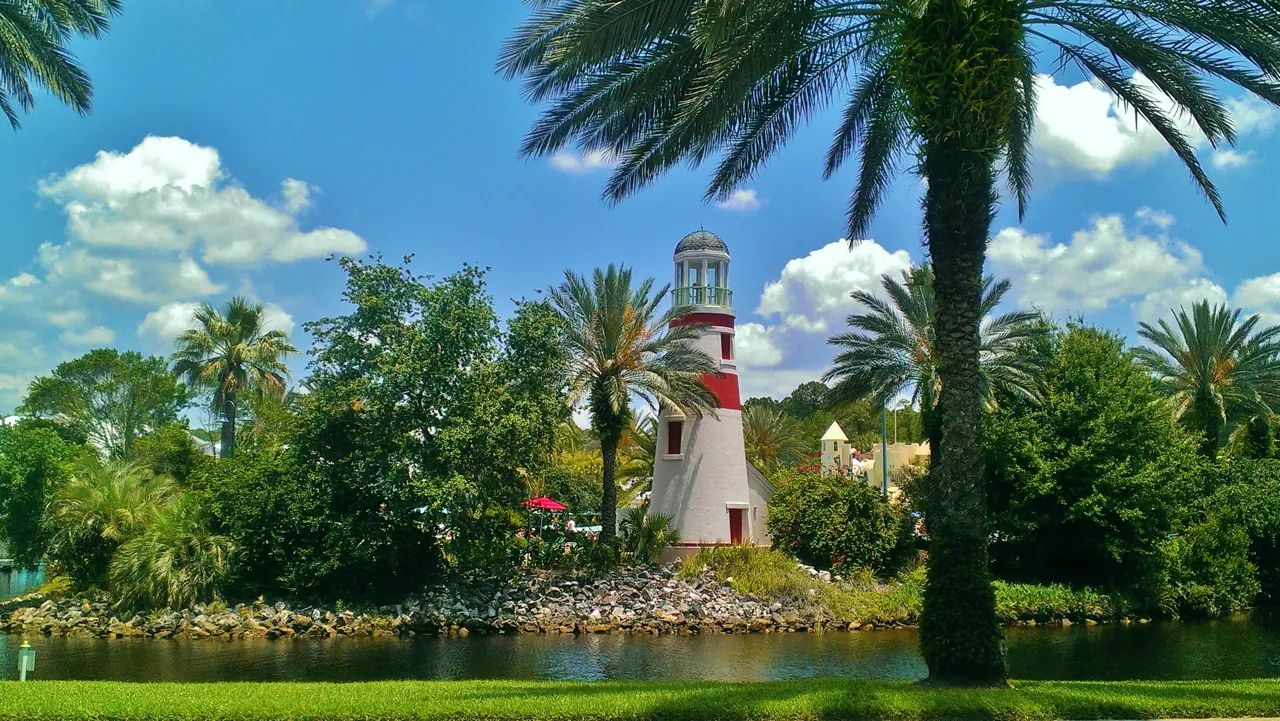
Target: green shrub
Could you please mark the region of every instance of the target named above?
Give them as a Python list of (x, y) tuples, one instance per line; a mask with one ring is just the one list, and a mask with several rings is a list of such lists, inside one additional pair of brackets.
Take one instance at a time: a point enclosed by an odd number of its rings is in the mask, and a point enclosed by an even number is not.
[(1163, 601), (1172, 614), (1202, 617), (1216, 617), (1250, 607), (1260, 590), (1256, 569), (1249, 559), (1249, 536), (1242, 528), (1231, 525), (1216, 513), (1210, 513), (1204, 520), (1192, 526), (1165, 544), (1165, 554), (1168, 564), (1168, 590)]
[(131, 608), (186, 608), (201, 600), (212, 598), (228, 576), (232, 547), (228, 538), (210, 531), (203, 509), (192, 494), (184, 493), (164, 504), (151, 508), (140, 529), (116, 550), (109, 569), (110, 586), (118, 605)]
[(1213, 468), (1212, 494), (1205, 500), (1204, 507), (1223, 519), (1225, 523), (1243, 530), (1249, 536), (1249, 558), (1256, 568), (1263, 597), (1273, 602), (1280, 602), (1280, 459), (1257, 460), (1226, 458)]
[(847, 572), (860, 567), (872, 568), (877, 574), (888, 576), (896, 572), (910, 555), (913, 541), (913, 526), (905, 512), (892, 504), (867, 484), (838, 475), (825, 475), (813, 470), (785, 470), (774, 474), (775, 492), (770, 502), (768, 525), (776, 547), (815, 567)]
[(45, 554), (50, 530), (43, 522), (44, 509), (58, 489), (72, 478), (75, 469), (82, 460), (92, 458), (90, 449), (67, 441), (46, 420), (35, 424), (25, 421), (14, 427), (0, 427), (0, 537), (20, 567), (35, 567)]
[(1075, 589), (1059, 584), (1042, 585), (1009, 583), (997, 581), (995, 585), (997, 613), (1003, 623), (1022, 621), (1051, 622), (1065, 620), (1075, 621), (1116, 619), (1130, 614), (1129, 604), (1122, 595), (1105, 593), (1089, 588)]
[(130, 460), (147, 468), (155, 475), (172, 477), (179, 484), (185, 484), (193, 473), (203, 464), (211, 460), (200, 449), (185, 423), (169, 423), (163, 425), (134, 442)]

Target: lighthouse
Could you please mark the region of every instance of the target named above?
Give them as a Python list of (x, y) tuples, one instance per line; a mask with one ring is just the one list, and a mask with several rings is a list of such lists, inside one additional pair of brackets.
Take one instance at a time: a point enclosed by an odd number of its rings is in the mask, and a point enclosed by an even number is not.
[(672, 327), (697, 323), (702, 328), (693, 343), (717, 362), (719, 372), (704, 376), (703, 382), (716, 398), (716, 414), (686, 415), (671, 407), (660, 407), (650, 513), (670, 516), (679, 532), (684, 551), (704, 546), (738, 543), (767, 544), (767, 503), (773, 491), (766, 478), (746, 461), (738, 378), (734, 352), (735, 321), (730, 284), (730, 252), (725, 242), (711, 231), (699, 230), (685, 236), (674, 249), (675, 280), (672, 292), (672, 303), (689, 311), (671, 322)]

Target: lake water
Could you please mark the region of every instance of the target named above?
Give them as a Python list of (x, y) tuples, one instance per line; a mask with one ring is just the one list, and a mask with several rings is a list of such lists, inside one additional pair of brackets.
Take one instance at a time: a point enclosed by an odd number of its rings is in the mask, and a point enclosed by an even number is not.
[[(914, 630), (885, 630), (853, 633), (724, 635), (687, 637), (593, 636), (507, 636), (458, 638), (194, 641), (126, 639), (30, 638), (39, 655), (36, 678), (160, 681), (447, 679), (692, 679), (748, 681), (816, 677), (853, 677), (875, 679), (919, 679), (926, 674)], [(1197, 623), (1170, 623), (1011, 629), (1007, 637), (1011, 676), (1024, 679), (1220, 679), (1280, 676), (1280, 614), (1271, 611), (1244, 618)], [(14, 677), (19, 638), (0, 636), (0, 677)]]
[(8, 571), (0, 570), (0, 600), (20, 595), (38, 587), (44, 582), (44, 575), (42, 570), (29, 570), (15, 569)]

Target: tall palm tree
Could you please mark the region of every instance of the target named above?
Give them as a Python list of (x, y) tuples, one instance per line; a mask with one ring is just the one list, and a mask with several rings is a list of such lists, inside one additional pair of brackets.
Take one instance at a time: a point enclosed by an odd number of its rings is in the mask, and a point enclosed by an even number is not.
[(289, 373), (283, 359), (297, 351), (284, 332), (265, 328), (264, 307), (237, 295), (228, 302), (224, 314), (208, 303), (200, 305), (193, 313), (197, 326), (182, 333), (176, 340), (177, 349), (173, 356), (173, 372), (193, 387), (211, 391), (213, 412), (222, 414), (221, 452), (224, 458), (234, 457), (238, 398), (242, 393), (279, 398), (283, 397)]
[(15, 130), (20, 126), (20, 112), (30, 112), (35, 106), (36, 88), (41, 88), (82, 115), (89, 111), (93, 86), (89, 77), (65, 47), (74, 36), (98, 37), (107, 31), (110, 18), (121, 10), (120, 0), (7, 0), (0, 3), (0, 27), (4, 27), (0, 45), (0, 109)]
[(929, 474), (937, 503), (927, 510), (932, 542), (920, 636), (931, 679), (943, 682), (1001, 683), (1006, 669), (987, 562), (981, 433), (980, 333), (984, 254), (998, 200), (998, 173), (1003, 172), (1022, 213), (1031, 188), (1030, 146), (1035, 114), (1035, 58), (1046, 49), (1058, 57), (1050, 72), (1069, 65), (1098, 80), (1163, 137), (1219, 213), (1223, 204), (1179, 121), (1187, 118), (1212, 145), (1235, 140), (1231, 115), (1209, 78), (1244, 88), (1272, 104), (1280, 104), (1280, 9), (1273, 0), (639, 0), (547, 0), (533, 4), (532, 16), (507, 42), (499, 63), (507, 76), (526, 76), (528, 96), (550, 105), (523, 142), (524, 154), (551, 154), (570, 144), (607, 151), (619, 160), (606, 185), (606, 198), (619, 201), (680, 163), (697, 164), (720, 153), (706, 197), (725, 198), (747, 180), (817, 112), (840, 95), (845, 109), (826, 158), (825, 176), (832, 177), (853, 154), (860, 162), (848, 212), (849, 238), (862, 237), (903, 160), (927, 181), (923, 198), (925, 241), (937, 274), (938, 407), (942, 455)]
[[(834, 336), (827, 342), (844, 350), (833, 360), (833, 368), (823, 377), (826, 382), (835, 381), (831, 400), (841, 403), (870, 396), (883, 406), (899, 395), (910, 391), (912, 402), (918, 404), (932, 454), (936, 454), (941, 440), (936, 408), (941, 392), (937, 335), (937, 308), (932, 267), (927, 263), (902, 272), (901, 280), (882, 275), (882, 285), (888, 302), (865, 290), (854, 291), (850, 296), (866, 308), (866, 312), (849, 316), (846, 323), (855, 330)], [(996, 316), (992, 315), (1011, 287), (1008, 280), (997, 282), (990, 275), (983, 279), (981, 309), (983, 320), (980, 337), (980, 394), (986, 406), (993, 406), (997, 393), (1034, 401), (1039, 397), (1040, 360), (1037, 355), (1024, 352), (1024, 344), (1047, 332), (1037, 311), (1014, 311)]]
[(618, 449), (620, 462), (616, 471), (617, 476), (623, 481), (623, 487), (617, 500), (617, 508), (631, 508), (643, 494), (651, 490), (655, 463), (658, 426), (657, 418), (652, 415), (645, 415), (640, 418), (634, 418), (629, 429), (623, 436)]
[(1190, 430), (1202, 434), (1201, 452), (1206, 456), (1215, 457), (1233, 426), (1247, 425), (1262, 418), (1269, 426), (1269, 419), (1280, 407), (1280, 326), (1257, 328), (1261, 318), (1256, 314), (1240, 321), (1240, 311), (1202, 301), (1193, 304), (1190, 313), (1184, 308), (1173, 313), (1173, 325), (1162, 319), (1155, 325), (1140, 323), (1139, 335), (1154, 346), (1135, 349), (1136, 356), (1155, 376), (1160, 387), (1170, 399), (1177, 417)]
[(780, 405), (775, 403), (750, 403), (743, 409), (742, 417), (745, 447), (748, 459), (764, 471), (771, 471), (782, 466), (800, 464), (809, 449), (808, 444), (802, 436), (799, 423), (781, 409)]
[(714, 410), (716, 397), (703, 385), (702, 376), (718, 371), (716, 362), (692, 343), (702, 328), (696, 324), (669, 327), (671, 321), (689, 312), (688, 307), (676, 306), (659, 315), (658, 308), (668, 296), (668, 285), (652, 294), (653, 280), (648, 278), (633, 289), (631, 270), (610, 265), (606, 270), (596, 269), (590, 282), (582, 276), (566, 270), (564, 283), (548, 292), (551, 301), (566, 322), (566, 339), (570, 354), (570, 399), (575, 402), (585, 400), (593, 429), (599, 438), (602, 457), (601, 540), (611, 542), (616, 535), (616, 474), (619, 443), (632, 422), (631, 401), (636, 396), (652, 406), (667, 405), (695, 415)]

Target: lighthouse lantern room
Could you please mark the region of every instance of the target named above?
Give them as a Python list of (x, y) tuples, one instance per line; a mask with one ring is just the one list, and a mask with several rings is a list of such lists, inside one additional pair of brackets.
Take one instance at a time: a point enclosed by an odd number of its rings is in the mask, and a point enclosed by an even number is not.
[(706, 375), (702, 381), (716, 395), (716, 414), (687, 415), (672, 407), (660, 407), (650, 513), (670, 516), (679, 531), (683, 550), (730, 543), (767, 544), (765, 520), (772, 489), (762, 475), (746, 462), (738, 380), (734, 351), (735, 322), (729, 278), (730, 253), (724, 241), (711, 231), (699, 230), (685, 236), (675, 248), (675, 281), (671, 302), (688, 310), (670, 323), (673, 327), (695, 323), (703, 327), (694, 343), (718, 362), (719, 373)]

